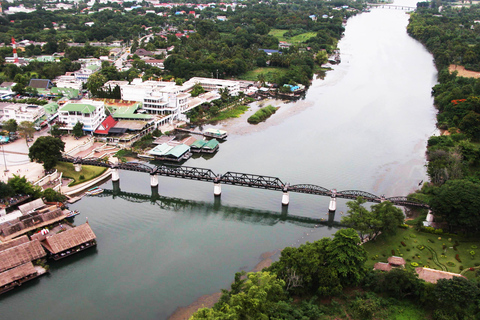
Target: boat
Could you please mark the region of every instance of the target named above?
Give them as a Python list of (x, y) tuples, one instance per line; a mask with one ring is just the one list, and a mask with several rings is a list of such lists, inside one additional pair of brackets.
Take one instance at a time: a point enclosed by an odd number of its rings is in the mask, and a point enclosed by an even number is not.
[(97, 186), (95, 187), (90, 189), (85, 192), (85, 196), (86, 195), (90, 196), (99, 194), (103, 192), (104, 190), (100, 188)]
[(75, 211), (71, 211), (67, 214), (67, 218), (73, 217), (81, 213), (77, 210), (73, 210)]

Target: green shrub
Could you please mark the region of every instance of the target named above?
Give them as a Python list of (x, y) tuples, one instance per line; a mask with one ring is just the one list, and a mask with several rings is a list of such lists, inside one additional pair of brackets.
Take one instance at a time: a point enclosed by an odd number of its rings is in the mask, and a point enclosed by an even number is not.
[(264, 121), (270, 117), (270, 116), (276, 112), (277, 108), (274, 107), (270, 105), (268, 106), (260, 109), (247, 119), (248, 123), (253, 124), (257, 124), (260, 122)]

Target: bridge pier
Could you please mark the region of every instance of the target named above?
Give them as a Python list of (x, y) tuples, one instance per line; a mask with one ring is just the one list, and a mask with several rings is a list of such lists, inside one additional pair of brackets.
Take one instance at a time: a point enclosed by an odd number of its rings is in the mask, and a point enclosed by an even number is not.
[(335, 189), (331, 190), (331, 197), (329, 205), (329, 212), (335, 212), (336, 210), (336, 199), (337, 191), (338, 190)]
[(289, 193), (288, 191), (284, 191), (282, 197), (282, 206), (288, 206), (289, 204)]
[(219, 182), (215, 182), (214, 185), (214, 196), (218, 197), (219, 196), (221, 195), (221, 184)]
[(159, 182), (158, 181), (158, 175), (155, 173), (151, 174), (150, 175), (150, 184), (152, 188), (154, 187), (158, 187)]
[(121, 192), (119, 180), (115, 181), (112, 181), (113, 189), (113, 193), (114, 195), (118, 195)]
[(120, 177), (119, 176), (119, 169), (117, 168), (113, 168), (112, 171), (112, 181), (114, 182), (119, 181)]
[(82, 169), (82, 164), (80, 163), (75, 163), (74, 165), (74, 169), (76, 172), (80, 172)]

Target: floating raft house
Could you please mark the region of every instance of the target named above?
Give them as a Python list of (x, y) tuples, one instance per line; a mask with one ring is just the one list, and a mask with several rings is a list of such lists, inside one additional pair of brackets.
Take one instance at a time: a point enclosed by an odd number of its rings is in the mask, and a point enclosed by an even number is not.
[(209, 141), (203, 146), (202, 151), (208, 153), (213, 153), (218, 150), (219, 146), (219, 142), (215, 139), (213, 139)]
[(45, 257), (46, 253), (39, 241), (29, 241), (28, 236), (23, 236), (16, 239), (2, 243), (0, 247), (0, 293), (6, 292), (27, 281), (35, 278), (45, 273), (45, 269), (39, 266), (33, 266), (32, 261)]
[(201, 150), (205, 145), (208, 142), (204, 140), (196, 140), (195, 142), (190, 145), (192, 153), (193, 152), (201, 152)]
[(204, 136), (223, 140), (227, 138), (227, 131), (217, 129), (209, 128), (211, 129), (207, 129), (203, 132)]
[(182, 144), (175, 146), (171, 146), (165, 143), (157, 146), (148, 152), (151, 156), (154, 156), (156, 160), (173, 161), (178, 162), (189, 159), (191, 156), (190, 148), (188, 145)]
[(96, 237), (88, 223), (76, 227), (47, 237), (41, 244), (46, 248), (50, 255), (55, 261), (92, 247), (96, 245)]

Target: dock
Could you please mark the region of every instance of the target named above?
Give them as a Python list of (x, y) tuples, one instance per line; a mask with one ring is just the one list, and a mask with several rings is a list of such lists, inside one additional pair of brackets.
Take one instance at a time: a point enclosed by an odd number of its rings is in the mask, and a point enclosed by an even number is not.
[(178, 128), (178, 127), (174, 129), (180, 132), (184, 132), (192, 134), (201, 135), (206, 137), (220, 139), (220, 140), (224, 140), (226, 139), (228, 135), (226, 131), (217, 129), (208, 129), (203, 132), (199, 131), (191, 130), (192, 129)]

